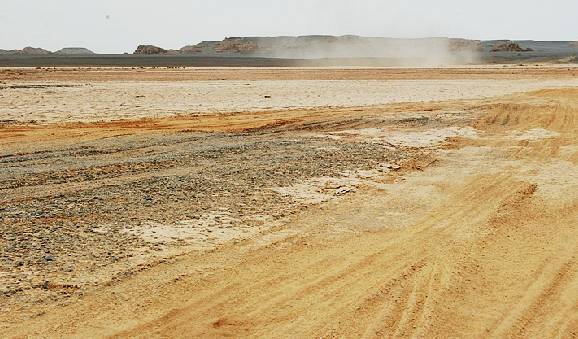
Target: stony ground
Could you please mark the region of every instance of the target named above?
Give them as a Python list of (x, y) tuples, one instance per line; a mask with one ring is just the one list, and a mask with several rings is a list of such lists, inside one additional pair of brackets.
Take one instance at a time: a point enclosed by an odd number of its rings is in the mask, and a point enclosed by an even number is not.
[[(292, 119), (286, 123), (271, 124), (270, 116), (264, 127), (247, 129), (243, 125), (238, 132), (199, 132), (183, 126), (165, 131), (133, 126), (124, 131), (102, 128), (87, 134), (84, 141), (59, 137), (47, 143), (10, 142), (13, 146), (4, 145), (0, 155), (0, 189), (2, 193), (0, 215), (2, 226), (0, 260), (2, 294), (9, 300), (5, 306), (42, 303), (47, 298), (58, 300), (79, 294), (91, 287), (129, 274), (156, 260), (162, 260), (176, 254), (210, 249), (228, 241), (250, 237), (277, 224), (285, 218), (312, 204), (352, 192), (378, 168), (382, 173), (408, 160), (423, 157), (428, 154), (427, 148), (418, 148), (403, 144), (394, 145), (386, 140), (352, 134), (355, 128), (372, 127), (428, 130), (465, 124), (472, 116), (463, 112), (437, 112), (417, 111), (413, 114), (398, 115), (393, 108), (380, 108), (363, 117), (343, 119), (349, 110), (320, 112), (302, 121)], [(5, 123), (3, 136), (8, 140), (24, 130), (52, 135), (62, 127), (56, 126), (33, 126)], [(281, 117), (298, 112), (276, 112)], [(218, 115), (201, 120), (221, 119)], [(87, 125), (80, 125), (81, 132)]]

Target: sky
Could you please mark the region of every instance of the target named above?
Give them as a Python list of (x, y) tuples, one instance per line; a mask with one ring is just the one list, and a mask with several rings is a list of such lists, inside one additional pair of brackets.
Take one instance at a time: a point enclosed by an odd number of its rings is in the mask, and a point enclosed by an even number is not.
[(0, 0), (0, 49), (20, 49), (26, 46), (41, 47), (52, 51), (65, 47), (85, 47), (99, 53), (115, 53), (132, 52), (138, 44), (152, 44), (169, 49), (176, 49), (205, 40), (219, 40), (229, 36), (265, 36), (318, 34), (337, 35), (353, 34), (365, 36), (401, 37), (410, 38), (440, 36), (479, 39), (578, 40), (578, 0), (351, 0), (165, 0), (161, 1), (143, 0), (102, 0), (94, 1), (72, 0)]

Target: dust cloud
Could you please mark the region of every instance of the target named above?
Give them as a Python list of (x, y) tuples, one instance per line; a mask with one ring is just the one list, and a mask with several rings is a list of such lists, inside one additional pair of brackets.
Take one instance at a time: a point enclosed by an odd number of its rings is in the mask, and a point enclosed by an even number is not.
[(414, 67), (468, 64), (478, 63), (481, 58), (482, 47), (481, 42), (473, 40), (442, 38), (403, 39), (385, 38), (365, 38), (354, 36), (333, 37), (329, 36), (309, 36), (296, 38), (282, 37), (269, 40), (260, 40), (258, 44), (273, 52), (274, 57), (290, 59), (326, 59), (329, 64), (338, 60), (360, 65), (377, 66), (401, 66)]

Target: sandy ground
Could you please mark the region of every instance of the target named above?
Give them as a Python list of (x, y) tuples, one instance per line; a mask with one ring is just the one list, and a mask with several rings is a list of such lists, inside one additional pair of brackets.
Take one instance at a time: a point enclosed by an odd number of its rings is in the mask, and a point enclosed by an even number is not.
[(131, 70), (110, 68), (100, 69), (37, 69), (0, 70), (0, 119), (7, 121), (27, 122), (108, 121), (122, 119), (154, 118), (182, 114), (201, 114), (223, 112), (254, 111), (319, 107), (346, 107), (380, 105), (401, 102), (420, 102), (465, 99), (478, 99), (539, 89), (578, 85), (578, 68), (571, 65), (555, 67), (551, 65), (545, 67), (528, 66), (524, 67), (508, 66), (465, 69), (455, 68), (426, 69), (418, 71), (411, 69), (214, 69), (139, 69)]
[[(548, 79), (521, 83), (517, 75), (500, 81), (458, 80), (476, 96), (465, 99), (455, 93), (430, 100), (399, 84), (399, 96), (412, 95), (406, 102), (371, 102), (347, 107), (261, 110), (232, 113), (209, 113), (112, 122), (43, 124), (9, 120), (0, 127), (1, 272), (0, 336), (85, 337), (226, 337), (576, 337), (578, 333), (578, 228), (578, 91), (574, 79), (555, 75)], [(453, 81), (412, 80), (414, 88), (443, 88)], [(190, 82), (171, 82), (154, 84), (154, 90), (192, 86)], [(293, 80), (312, 85), (305, 90), (320, 91), (316, 81)], [(260, 80), (283, 92), (283, 82)], [(349, 80), (339, 85), (357, 86), (364, 81)], [(157, 104), (172, 105), (172, 100), (156, 99)], [(112, 80), (105, 86), (118, 86), (125, 81)], [(566, 88), (536, 90), (541, 86)], [(502, 86), (502, 92), (486, 92)]]
[(0, 115), (3, 120), (47, 122), (88, 121), (151, 118), (182, 114), (201, 114), (222, 112), (274, 110), (319, 107), (344, 107), (381, 105), (399, 102), (421, 102), (484, 98), (539, 89), (569, 86), (578, 86), (578, 79), (568, 80), (393, 80), (388, 81), (340, 80), (235, 81), (153, 82), (111, 82), (78, 84), (70, 82), (46, 83), (9, 83), (0, 89)]
[(100, 82), (105, 81), (178, 81), (251, 80), (255, 81), (260, 80), (442, 80), (503, 79), (507, 80), (518, 79), (551, 79), (570, 78), (578, 76), (578, 64), (525, 64), (520, 65), (483, 65), (430, 68), (362, 68), (358, 67), (342, 68), (192, 68), (188, 67), (178, 68), (164, 67), (148, 68), (84, 67), (52, 68), (33, 69), (29, 68), (0, 68), (0, 81), (73, 81), (77, 82), (90, 81)]

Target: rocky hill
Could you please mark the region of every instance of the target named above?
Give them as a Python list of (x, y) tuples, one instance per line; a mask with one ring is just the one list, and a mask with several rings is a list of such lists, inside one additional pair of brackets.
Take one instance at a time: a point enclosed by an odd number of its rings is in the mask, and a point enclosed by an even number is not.
[(26, 47), (21, 50), (0, 50), (0, 55), (46, 55), (51, 54), (51, 52), (47, 50), (45, 50), (41, 48), (30, 47)]
[(40, 48), (30, 47), (26, 47), (21, 50), (0, 50), (0, 55), (21, 55), (25, 56), (42, 55), (91, 55), (95, 53), (85, 48), (79, 47), (69, 47), (61, 49), (55, 52), (53, 52)]

